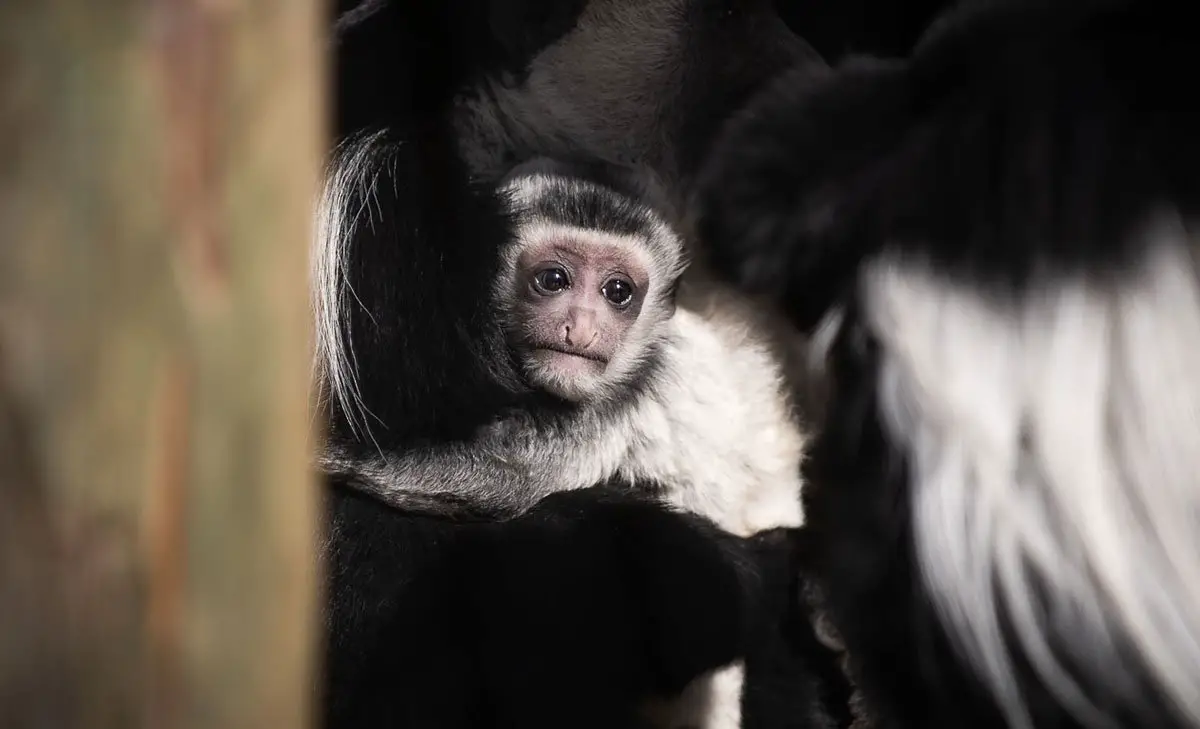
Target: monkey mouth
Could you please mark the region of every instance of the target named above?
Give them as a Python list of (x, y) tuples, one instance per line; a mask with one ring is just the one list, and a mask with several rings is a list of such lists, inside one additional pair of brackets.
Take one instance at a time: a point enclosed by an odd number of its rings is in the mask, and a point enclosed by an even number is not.
[(558, 346), (543, 345), (535, 348), (538, 351), (560, 355), (565, 355), (593, 361), (601, 365), (607, 365), (610, 359), (595, 353)]

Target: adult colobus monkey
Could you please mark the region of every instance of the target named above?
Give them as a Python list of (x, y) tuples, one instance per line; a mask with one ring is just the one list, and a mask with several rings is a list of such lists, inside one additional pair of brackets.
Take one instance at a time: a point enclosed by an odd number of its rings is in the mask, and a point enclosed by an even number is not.
[[(581, 153), (604, 160), (648, 163), (680, 194), (699, 162), (720, 118), (780, 67), (803, 61), (807, 48), (774, 17), (766, 0), (401, 0), (365, 3), (341, 16), (337, 43), (338, 147), (331, 161), (314, 258), (318, 367), (333, 443), (365, 455), (464, 437), (528, 394), (503, 346), (503, 334), (487, 293), (497, 279), (499, 248), (513, 232), (491, 189), (502, 171), (531, 155)], [(487, 509), (469, 503), (449, 518), (396, 511), (354, 488), (352, 479), (331, 479), (331, 523), (325, 554), (330, 578), (324, 716), (327, 727), (630, 727), (643, 700), (675, 693), (697, 676), (749, 651), (747, 675), (802, 672), (784, 697), (747, 690), (746, 715), (754, 722), (756, 702), (777, 715), (821, 716), (825, 684), (776, 648), (785, 623), (765, 586), (780, 572), (754, 569), (773, 550), (723, 535), (708, 523), (602, 488), (555, 495), (515, 520), (496, 521)]]
[(881, 715), (918, 727), (1197, 727), (1200, 719), (1200, 220), (1200, 103), (1179, 74), (1196, 63), (1196, 27), (1165, 2), (973, 2), (936, 25), (908, 62), (854, 60), (831, 72), (797, 71), (765, 90), (731, 129), (709, 177), (700, 228), (722, 270), (748, 290), (772, 294), (799, 323), (824, 340), (832, 400), (811, 460), (808, 517), (826, 599), (868, 700)]

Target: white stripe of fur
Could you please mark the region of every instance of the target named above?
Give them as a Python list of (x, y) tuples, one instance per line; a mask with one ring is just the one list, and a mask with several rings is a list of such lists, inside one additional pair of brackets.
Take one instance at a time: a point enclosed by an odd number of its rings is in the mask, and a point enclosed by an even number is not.
[[(1116, 641), (1128, 641), (1189, 722), (1200, 725), (1200, 434), (1200, 287), (1194, 255), (1196, 241), (1177, 218), (1159, 220), (1147, 237), (1142, 269), (1104, 281), (1082, 277), (1044, 281), (1024, 297), (1004, 299), (937, 276), (917, 265), (880, 259), (869, 267), (863, 279), (868, 318), (886, 353), (881, 373), (881, 406), (891, 438), (906, 447), (911, 459), (916, 546), (923, 577), (949, 629), (997, 695), (1013, 726), (1029, 726), (1029, 718), (1016, 684), (1012, 659), (1002, 640), (998, 611), (1004, 605), (1021, 647), (1045, 683), (1086, 726), (1110, 725), (1049, 650), (1048, 633), (1064, 639), (1090, 678), (1112, 698), (1137, 700), (1131, 674), (1116, 651)], [(1035, 603), (1030, 582), (1036, 575), (1049, 590), (1044, 614)]]
[[(329, 164), (324, 187), (317, 205), (315, 235), (310, 258), (312, 307), (314, 311), (316, 340), (314, 359), (314, 377), (323, 391), (344, 413), (353, 432), (371, 436), (368, 417), (374, 417), (362, 400), (357, 378), (357, 364), (352, 343), (345, 338), (341, 324), (346, 318), (351, 297), (358, 298), (347, 278), (346, 267), (349, 261), (353, 237), (364, 217), (371, 223), (371, 203), (375, 198), (386, 154), (382, 131), (347, 140), (334, 151)], [(363, 200), (356, 210), (349, 209), (356, 195)]]

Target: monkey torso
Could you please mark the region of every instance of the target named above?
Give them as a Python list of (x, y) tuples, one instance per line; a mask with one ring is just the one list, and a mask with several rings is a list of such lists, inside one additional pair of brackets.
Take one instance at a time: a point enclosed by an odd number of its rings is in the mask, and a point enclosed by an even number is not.
[[(533, 429), (511, 422), (499, 426), (490, 437), (492, 454), (523, 473), (529, 486), (547, 491), (583, 488), (616, 476), (635, 483), (655, 482), (668, 502), (711, 519), (728, 532), (744, 536), (767, 529), (799, 526), (803, 522), (800, 471), (805, 439), (786, 398), (780, 368), (766, 346), (753, 338), (742, 322), (716, 322), (681, 308), (668, 322), (660, 366), (654, 370), (644, 391), (623, 408), (585, 409), (550, 428)], [(514, 447), (514, 438), (522, 439), (521, 447)]]

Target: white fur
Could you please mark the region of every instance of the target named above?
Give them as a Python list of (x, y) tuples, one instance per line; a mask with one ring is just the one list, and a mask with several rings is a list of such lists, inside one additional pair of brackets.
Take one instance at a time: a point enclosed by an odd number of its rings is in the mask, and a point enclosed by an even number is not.
[(499, 308), (512, 300), (517, 260), (522, 250), (545, 240), (580, 236), (625, 248), (642, 259), (650, 279), (643, 309), (605, 373), (605, 379), (618, 380), (636, 368), (637, 360), (651, 352), (651, 342), (661, 342), (661, 366), (644, 397), (617, 417), (602, 415), (573, 429), (588, 439), (578, 447), (566, 447), (558, 431), (526, 451), (529, 462), (542, 462), (560, 488), (563, 466), (578, 474), (577, 487), (586, 487), (614, 475), (664, 484), (666, 499), (685, 510), (711, 518), (726, 530), (746, 537), (764, 529), (801, 525), (800, 470), (804, 440), (783, 391), (785, 385), (777, 361), (765, 344), (751, 336), (745, 323), (731, 314), (703, 316), (681, 308), (671, 317), (670, 284), (684, 273), (683, 241), (653, 210), (645, 210), (645, 234), (632, 236), (580, 229), (529, 216), (527, 210), (538, 197), (576, 195), (595, 187), (589, 182), (552, 175), (534, 175), (517, 179), (504, 190), (514, 211), (522, 212), (518, 243), (510, 247), (502, 266), (495, 296)]
[[(665, 343), (662, 370), (635, 406), (614, 414), (584, 412), (563, 427), (543, 428), (523, 419), (502, 421), (470, 443), (423, 455), (419, 460), (390, 456), (378, 462), (356, 465), (383, 498), (403, 502), (410, 496), (396, 492), (431, 484), (460, 495), (477, 493), (482, 467), (508, 508), (519, 510), (556, 491), (586, 488), (616, 475), (662, 483), (664, 500), (682, 509), (706, 516), (731, 533), (748, 536), (766, 529), (802, 526), (801, 469), (805, 440), (783, 392), (784, 380), (772, 352), (731, 316), (720, 322), (682, 308), (655, 329)], [(744, 668), (740, 661), (698, 679), (673, 706), (667, 729), (695, 726), (705, 729), (740, 729)]]
[[(518, 241), (505, 250), (493, 295), (493, 299), (503, 321), (511, 328), (521, 324), (511, 321), (511, 303), (519, 298), (518, 290), (523, 284), (517, 272), (520, 255), (532, 247), (562, 239), (577, 239), (620, 248), (637, 260), (648, 274), (646, 297), (639, 315), (624, 335), (622, 344), (605, 368), (604, 375), (587, 388), (586, 396), (602, 403), (621, 395), (656, 343), (669, 331), (663, 325), (673, 309), (669, 296), (672, 283), (682, 276), (686, 264), (682, 240), (658, 213), (647, 207), (641, 208), (640, 223), (643, 230), (639, 235), (621, 234), (600, 230), (578, 228), (534, 213), (531, 208), (537, 200), (547, 198), (571, 198), (585, 193), (611, 199), (614, 205), (624, 202), (619, 196), (590, 182), (551, 174), (534, 174), (520, 177), (500, 190), (511, 210), (520, 219), (516, 224)], [(555, 374), (540, 372), (538, 381), (553, 380)]]
[[(610, 161), (643, 161), (667, 175), (675, 168), (674, 160), (661, 158), (666, 120), (673, 112), (684, 48), (676, 20), (684, 13), (689, 0), (646, 0), (634, 3), (617, 0), (591, 0), (573, 30), (532, 59), (527, 80), (517, 86), (507, 75), (488, 76), (457, 100), (451, 122), (462, 139), (473, 140), (460, 151), (474, 180), (499, 178), (512, 165), (503, 150), (537, 149), (545, 154), (570, 153), (582, 144), (584, 151)], [(312, 254), (313, 298), (316, 320), (316, 380), (325, 395), (339, 403), (354, 433), (372, 439), (370, 420), (376, 419), (363, 402), (357, 382), (353, 348), (337, 325), (354, 295), (344, 273), (354, 232), (363, 219), (370, 223), (370, 207), (376, 185), (388, 173), (381, 162), (387, 151), (380, 131), (345, 140), (333, 154), (318, 208), (315, 243)], [(379, 9), (380, 2), (368, 2), (339, 18), (339, 27), (353, 24)], [(356, 192), (364, 201), (354, 211), (348, 207)]]
[[(498, 190), (508, 202), (511, 210), (521, 215), (521, 222), (519, 226), (520, 243), (510, 248), (502, 266), (503, 273), (511, 275), (515, 270), (521, 249), (545, 239), (552, 239), (557, 235), (574, 235), (581, 231), (549, 218), (537, 219), (528, 211), (539, 199), (558, 196), (569, 197), (591, 192), (617, 200), (617, 195), (591, 182), (547, 173), (523, 175)], [(659, 290), (665, 283), (680, 278), (686, 265), (684, 246), (678, 235), (661, 215), (648, 207), (642, 210), (641, 220), (645, 228), (644, 234), (636, 236), (620, 236), (601, 231), (587, 230), (588, 235), (603, 235), (647, 261), (654, 289)]]
[(731, 322), (713, 323), (692, 312), (680, 309), (670, 323), (672, 359), (668, 361), (651, 394), (628, 416), (627, 449), (617, 470), (626, 476), (653, 480), (667, 485), (667, 498), (685, 510), (710, 517), (726, 530), (744, 537), (769, 528), (800, 526), (803, 519), (800, 506), (800, 471), (804, 440), (782, 393), (783, 381), (770, 351)]
[[(330, 470), (349, 465), (362, 477), (360, 485), (401, 504), (412, 496), (397, 493), (415, 484), (434, 484), (468, 498), (474, 492), (481, 460), (495, 470), (504, 506), (530, 505), (553, 490), (588, 487), (619, 471), (659, 478), (671, 486), (668, 499), (682, 507), (697, 509), (738, 534), (801, 524), (799, 464), (804, 439), (787, 409), (777, 366), (763, 344), (739, 342), (736, 329), (706, 327), (698, 316), (675, 317), (695, 320), (659, 334), (678, 340), (682, 330), (698, 337), (669, 368), (658, 395), (615, 421), (579, 423), (578, 427), (545, 429), (521, 419), (500, 423), (477, 443), (450, 447), (420, 462), (382, 451), (368, 464), (330, 449), (321, 455), (322, 466)], [(547, 154), (573, 151), (577, 146), (608, 161), (644, 161), (669, 178), (678, 166), (661, 140), (673, 115), (684, 60), (678, 20), (686, 12), (688, 0), (594, 0), (588, 3), (575, 29), (532, 61), (527, 82), (515, 88), (507, 78), (488, 78), (458, 99), (452, 122), (461, 137), (475, 141), (461, 151), (474, 178), (495, 178), (508, 167), (501, 150), (536, 148)], [(340, 325), (355, 295), (344, 273), (355, 228), (369, 214), (385, 151), (378, 134), (348, 141), (334, 155), (318, 212), (317, 239), (312, 255), (313, 303), (316, 320), (316, 375), (325, 395), (339, 403), (355, 433), (371, 438), (370, 413), (359, 392), (355, 354)], [(698, 724), (708, 729), (737, 729), (740, 725), (741, 664), (720, 670), (711, 680), (713, 707)], [(676, 415), (669, 412), (682, 395), (698, 398)], [(703, 681), (688, 693), (702, 706)], [(364, 199), (358, 211), (348, 209), (356, 192)], [(682, 449), (676, 458), (664, 452), (673, 446)], [(704, 393), (690, 381), (717, 389)], [(713, 468), (724, 456), (732, 460)]]
[[(666, 350), (674, 354), (649, 397), (628, 415), (626, 423), (614, 425), (625, 449), (616, 472), (635, 478), (647, 478), (666, 485), (666, 499), (685, 510), (711, 518), (725, 530), (745, 537), (770, 528), (802, 526), (800, 467), (805, 442), (781, 393), (782, 379), (771, 353), (732, 322), (713, 323), (690, 311), (680, 310), (669, 324), (671, 344)], [(669, 727), (701, 727), (705, 729), (739, 729), (745, 668), (740, 660), (692, 683), (681, 697)]]
[(421, 453), (419, 458), (394, 453), (355, 467), (379, 483), (380, 494), (402, 502), (406, 493), (423, 491), (430, 483), (457, 495), (473, 495), (478, 491), (481, 472), (490, 473), (489, 486), (510, 478), (512, 491), (491, 495), (503, 501), (491, 505), (519, 512), (553, 492), (585, 488), (617, 475), (660, 482), (670, 503), (710, 518), (732, 533), (747, 536), (765, 529), (802, 525), (800, 468), (805, 440), (783, 393), (783, 378), (769, 349), (732, 323), (715, 324), (695, 313), (681, 309), (663, 325), (665, 363), (650, 389), (631, 407), (614, 413), (585, 411), (558, 427), (543, 428), (518, 417), (498, 422), (469, 443)]
[[(744, 537), (766, 529), (802, 525), (800, 465), (805, 441), (786, 398), (781, 370), (766, 345), (751, 336), (745, 323), (728, 316), (722, 321), (682, 309), (669, 317), (668, 282), (678, 278), (684, 266), (683, 243), (662, 218), (647, 209), (646, 236), (635, 238), (594, 231), (586, 232), (645, 255), (651, 290), (636, 324), (627, 332), (628, 354), (612, 359), (606, 372), (614, 382), (632, 374), (651, 351), (661, 352), (664, 359), (645, 396), (625, 410), (585, 409), (575, 419), (549, 426), (517, 415), (499, 422), (468, 443), (431, 447), (416, 453), (383, 453), (367, 462), (330, 449), (322, 454), (322, 467), (333, 471), (350, 464), (360, 486), (400, 505), (422, 503), (436, 489), (514, 512), (529, 507), (551, 492), (589, 487), (617, 475), (663, 484), (665, 501), (710, 518), (726, 530)], [(354, 427), (370, 435), (369, 413), (358, 392), (353, 351), (340, 326), (353, 296), (345, 275), (351, 237), (374, 196), (384, 151), (377, 134), (346, 143), (335, 156), (319, 211), (318, 237), (313, 256), (318, 372), (330, 397), (337, 400)], [(738, 729), (741, 724), (742, 665), (739, 661), (697, 681), (677, 703), (669, 728)], [(534, 176), (507, 190), (517, 209), (532, 195), (553, 193), (558, 181)], [(579, 231), (526, 216), (521, 227), (523, 242)], [(506, 286), (520, 249), (518, 244), (503, 263), (500, 286)], [(357, 193), (365, 202), (350, 218), (349, 203)], [(499, 289), (496, 303), (511, 301), (511, 293)], [(569, 181), (575, 188), (589, 183)]]
[[(551, 492), (589, 487), (616, 475), (652, 480), (665, 486), (664, 499), (679, 508), (706, 516), (731, 533), (748, 536), (766, 529), (802, 526), (801, 469), (805, 440), (783, 393), (783, 377), (770, 350), (734, 320), (714, 321), (682, 308), (660, 327), (668, 358), (651, 388), (635, 407), (602, 418), (585, 412), (564, 428), (540, 429), (525, 420), (503, 421), (477, 440), (418, 461), (391, 456), (355, 465), (383, 498), (405, 503), (407, 485), (437, 484), (447, 492), (470, 495), (478, 487), (481, 461), (489, 461), (490, 484), (504, 484), (511, 509), (531, 505)], [(667, 729), (695, 726), (705, 729), (740, 729), (744, 667), (740, 661), (697, 679), (673, 705)]]
[(738, 661), (730, 665), (721, 668), (692, 682), (685, 690), (678, 701), (674, 703), (664, 722), (666, 729), (689, 729), (693, 727), (702, 727), (708, 729), (740, 729), (742, 720), (741, 703), (744, 681), (744, 662)]
[[(310, 255), (312, 304), (315, 318), (314, 381), (325, 390), (323, 394), (339, 404), (353, 432), (372, 438), (368, 419), (375, 417), (363, 402), (357, 380), (357, 363), (352, 343), (344, 335), (342, 324), (348, 315), (351, 298), (358, 300), (346, 273), (353, 238), (364, 217), (369, 225), (372, 220), (370, 207), (380, 178), (386, 170), (380, 163), (386, 152), (382, 131), (347, 140), (336, 149), (330, 162), (316, 212), (315, 237)], [(351, 209), (351, 201), (357, 196), (363, 200), (357, 209)]]
[[(629, 417), (627, 441), (629, 449), (618, 471), (631, 477), (652, 479), (667, 486), (666, 499), (683, 509), (712, 519), (725, 530), (744, 537), (771, 528), (802, 526), (800, 470), (805, 441), (782, 394), (783, 380), (772, 354), (734, 321), (712, 322), (688, 310), (679, 310), (670, 323), (671, 346), (666, 350), (674, 353), (654, 390)], [(740, 729), (744, 665), (740, 660), (692, 683), (678, 702), (671, 727), (701, 727), (705, 729)]]
[[(881, 407), (890, 437), (910, 455), (916, 546), (921, 573), (947, 628), (994, 693), (1015, 728), (1031, 724), (1015, 679), (1013, 657), (1001, 636), (1001, 611), (1012, 621), (1020, 649), (1046, 684), (1085, 726), (1111, 726), (1049, 647), (1048, 634), (1069, 645), (1082, 670), (1106, 692), (1105, 700), (1135, 700), (1132, 670), (1117, 653), (1117, 641), (1128, 641), (1187, 721), (1200, 727), (1200, 409), (1200, 288), (1194, 256), (1197, 240), (1177, 217), (1163, 216), (1147, 232), (1141, 269), (1105, 279), (1083, 276), (1041, 279), (1024, 295), (1001, 296), (939, 276), (914, 263), (881, 258), (868, 267), (861, 281), (868, 323), (882, 344)], [(1048, 590), (1046, 612), (1035, 605), (1031, 582), (1036, 577)]]

